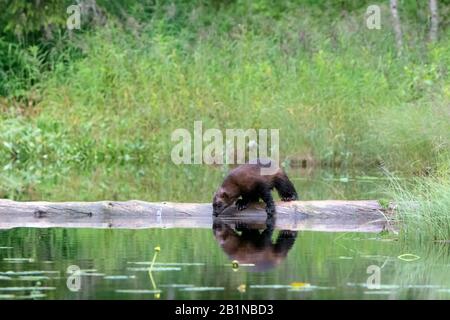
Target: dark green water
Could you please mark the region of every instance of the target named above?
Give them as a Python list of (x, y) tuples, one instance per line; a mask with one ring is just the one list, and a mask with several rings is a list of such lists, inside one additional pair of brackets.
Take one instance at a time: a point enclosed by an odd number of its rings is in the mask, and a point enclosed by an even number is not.
[[(275, 245), (279, 231), (274, 232), (272, 245), (263, 241), (256, 245), (254, 240), (247, 238), (238, 243), (238, 251), (230, 255), (222, 250), (212, 231), (207, 229), (121, 230), (18, 229), (0, 232), (0, 297), (4, 299), (28, 298), (52, 299), (155, 299), (155, 293), (136, 290), (160, 290), (160, 299), (327, 299), (450, 298), (450, 288), (448, 247), (435, 247), (430, 251), (409, 251), (421, 257), (417, 261), (407, 262), (397, 257), (404, 253), (395, 242), (380, 238), (373, 234), (345, 234), (309, 232), (288, 235), (288, 242), (295, 241), (290, 249), (282, 248), (276, 253)], [(376, 289), (367, 288), (368, 266), (380, 266), (380, 287)], [(85, 271), (79, 278), (79, 291), (74, 292), (69, 289), (75, 281), (70, 281), (67, 270), (72, 264)], [(240, 266), (235, 271), (230, 262), (236, 255), (247, 262), (256, 261), (257, 266)], [(152, 272), (155, 288), (146, 269), (153, 258), (156, 245), (161, 247)], [(10, 260), (16, 258), (26, 258), (30, 260)]]
[[(256, 231), (251, 225), (241, 224), (235, 231), (235, 226), (217, 225), (208, 229), (97, 230), (89, 229), (17, 229), (0, 231), (0, 299), (256, 299), (410, 299), (450, 299), (450, 261), (448, 244), (405, 248), (400, 246), (393, 235), (350, 233), (297, 232), (265, 229)], [(386, 182), (365, 176), (357, 179), (327, 173), (307, 179), (292, 177), (303, 199), (376, 199), (382, 196)], [(209, 196), (192, 191), (186, 200), (199, 201)], [(161, 249), (156, 258), (151, 275), (148, 270), (158, 245)], [(407, 253), (416, 255), (416, 261), (404, 261), (400, 256)], [(370, 280), (375, 271), (379, 276), (379, 284)], [(241, 263), (236, 269), (232, 267), (233, 259)], [(67, 272), (81, 269), (81, 274)]]

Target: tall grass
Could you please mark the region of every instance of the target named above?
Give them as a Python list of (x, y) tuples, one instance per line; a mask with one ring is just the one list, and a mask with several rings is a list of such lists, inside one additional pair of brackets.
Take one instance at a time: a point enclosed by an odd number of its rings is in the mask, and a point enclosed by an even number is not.
[(396, 214), (396, 218), (399, 222), (400, 227), (400, 238), (409, 243), (425, 243), (438, 242), (445, 243), (450, 241), (450, 182), (449, 178), (450, 174), (450, 161), (443, 162), (441, 170), (435, 177), (423, 178), (418, 178), (408, 185), (406, 185), (393, 181), (394, 191), (394, 197), (397, 205)]

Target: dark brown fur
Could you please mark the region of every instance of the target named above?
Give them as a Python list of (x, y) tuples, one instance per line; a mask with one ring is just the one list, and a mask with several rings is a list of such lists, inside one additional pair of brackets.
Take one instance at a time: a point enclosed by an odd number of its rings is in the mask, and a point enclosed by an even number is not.
[(214, 214), (217, 215), (224, 211), (226, 208), (235, 203), (239, 210), (244, 210), (250, 202), (258, 202), (260, 197), (266, 204), (266, 212), (271, 216), (275, 211), (275, 205), (270, 191), (275, 188), (283, 201), (289, 201), (298, 199), (297, 193), (293, 185), (281, 168), (278, 168), (275, 174), (269, 175), (261, 175), (261, 168), (264, 166), (260, 164), (244, 164), (232, 170), (225, 179), (222, 184), (214, 195), (213, 204)]
[(280, 230), (275, 242), (272, 241), (272, 236), (274, 232), (274, 226), (269, 224), (265, 228), (261, 233), (258, 227), (247, 224), (239, 224), (234, 229), (231, 225), (218, 221), (213, 223), (213, 230), (215, 238), (223, 250), (232, 260), (236, 260), (243, 264), (251, 264), (255, 265), (248, 270), (253, 271), (266, 271), (280, 264), (286, 258), (289, 251), (294, 245), (297, 235), (297, 231)]

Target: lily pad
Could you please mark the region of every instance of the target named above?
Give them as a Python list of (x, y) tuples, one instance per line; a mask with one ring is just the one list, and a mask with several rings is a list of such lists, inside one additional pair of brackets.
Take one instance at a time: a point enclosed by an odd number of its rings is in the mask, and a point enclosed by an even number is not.
[(3, 260), (7, 262), (14, 263), (19, 263), (30, 262), (34, 262), (34, 259), (32, 258), (4, 258)]
[(310, 286), (300, 287), (292, 287), (289, 289), (287, 290), (290, 292), (300, 292), (318, 290), (334, 290), (337, 288), (335, 287), (323, 287), (311, 285)]
[(105, 275), (104, 273), (88, 272), (77, 272), (76, 275), (85, 276), (100, 277), (104, 277)]
[(167, 284), (163, 285), (159, 285), (159, 287), (162, 287), (177, 288), (194, 287), (194, 285), (193, 284)]
[(420, 256), (418, 256), (414, 254), (407, 253), (405, 254), (399, 255), (397, 258), (404, 261), (409, 262), (415, 261), (420, 259)]
[[(256, 264), (246, 263), (239, 263), (239, 265), (237, 266), (242, 267), (254, 267), (255, 265)], [(234, 266), (233, 262), (232, 264), (225, 264), (225, 266), (229, 266), (233, 267)]]
[(415, 288), (419, 289), (430, 288), (442, 288), (442, 285), (408, 285), (405, 287), (410, 288)]
[(25, 281), (38, 281), (49, 280), (50, 278), (46, 276), (19, 276), (18, 280)]
[(250, 288), (255, 289), (276, 289), (291, 288), (291, 286), (289, 285), (284, 285), (274, 284), (272, 285), (250, 285)]
[(182, 291), (222, 291), (226, 289), (223, 287), (188, 287), (180, 289)]
[[(179, 267), (153, 267), (151, 271), (154, 272), (175, 271), (181, 271), (181, 268)], [(150, 271), (150, 268), (148, 267), (139, 267), (133, 268), (135, 267), (130, 267), (126, 269), (130, 271), (146, 271), (146, 272)]]
[(137, 277), (133, 275), (129, 276), (130, 275), (111, 275), (109, 276), (104, 276), (104, 279), (107, 280), (123, 280), (134, 279)]
[(49, 291), (57, 289), (54, 287), (0, 287), (0, 291), (28, 291), (32, 290), (43, 291)]
[(294, 282), (290, 284), (292, 288), (298, 289), (302, 289), (311, 287), (311, 284), (302, 282)]
[(58, 271), (54, 271), (48, 270), (49, 271), (43, 270), (38, 270), (36, 271), (12, 271), (0, 272), (0, 275), (11, 276), (19, 276), (34, 275), (53, 274), (57, 274), (61, 273)]
[(364, 291), (364, 294), (369, 295), (387, 295), (392, 293), (392, 291), (382, 290), (372, 290), (368, 291)]
[(37, 293), (32, 293), (29, 295), (27, 295), (17, 296), (16, 299), (24, 300), (25, 299), (32, 299), (45, 298), (47, 295), (43, 293), (35, 292)]
[[(376, 290), (380, 290), (382, 289), (386, 290), (399, 289), (400, 287), (399, 285), (391, 284), (393, 285), (384, 284), (380, 284)], [(367, 283), (347, 283), (347, 286), (354, 287), (361, 287), (368, 288), (368, 287)]]
[[(206, 264), (202, 263), (178, 263), (170, 262), (172, 263), (155, 262), (153, 265), (164, 266), (203, 266)], [(127, 262), (128, 264), (145, 265), (152, 265), (152, 261), (140, 261), (136, 262)]]
[(161, 293), (161, 290), (156, 290), (138, 289), (119, 289), (115, 290), (116, 293), (120, 293), (135, 294), (148, 294)]

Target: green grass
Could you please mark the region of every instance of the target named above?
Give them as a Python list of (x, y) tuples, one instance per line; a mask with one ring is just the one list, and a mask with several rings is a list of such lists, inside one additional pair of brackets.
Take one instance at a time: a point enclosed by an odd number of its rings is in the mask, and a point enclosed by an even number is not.
[[(425, 61), (415, 61), (415, 56), (397, 60), (393, 51), (378, 52), (379, 48), (364, 47), (358, 48), (343, 34), (339, 40), (344, 43), (335, 49), (319, 36), (323, 33), (312, 34), (321, 45), (304, 48), (298, 43), (291, 44), (292, 48), (283, 49), (278, 43), (289, 36), (289, 27), (280, 23), (271, 25), (268, 20), (266, 35), (256, 31), (238, 31), (238, 36), (230, 33), (208, 36), (194, 42), (188, 38), (148, 34), (135, 38), (111, 26), (84, 39), (88, 56), (57, 73), (44, 84), (38, 120), (47, 124), (51, 119), (66, 129), (69, 136), (93, 139), (96, 149), (103, 149), (112, 144), (116, 148), (127, 142), (141, 144), (147, 161), (149, 149), (156, 161), (168, 161), (171, 147), (170, 133), (178, 127), (192, 129), (194, 120), (202, 120), (206, 128), (279, 128), (282, 140), (281, 151), (284, 156), (295, 154), (310, 154), (321, 163), (342, 166), (359, 164), (372, 165), (382, 160), (388, 163), (391, 168), (411, 172), (433, 164), (438, 148), (448, 145), (449, 115), (445, 113), (448, 97), (443, 76), (433, 71), (442, 66), (442, 53), (433, 59), (433, 54), (449, 48), (449, 43), (441, 43), (442, 47), (428, 49), (428, 65), (423, 65)], [(362, 29), (356, 37), (368, 32)], [(387, 41), (381, 36), (378, 41)]]
[(439, 172), (433, 177), (416, 179), (407, 185), (398, 182), (394, 180), (392, 182), (395, 201), (398, 207), (396, 211), (396, 220), (398, 220), (400, 228), (400, 239), (407, 242), (429, 243), (434, 242), (440, 242), (444, 243), (450, 241), (450, 184), (449, 175), (450, 161), (444, 162)]

